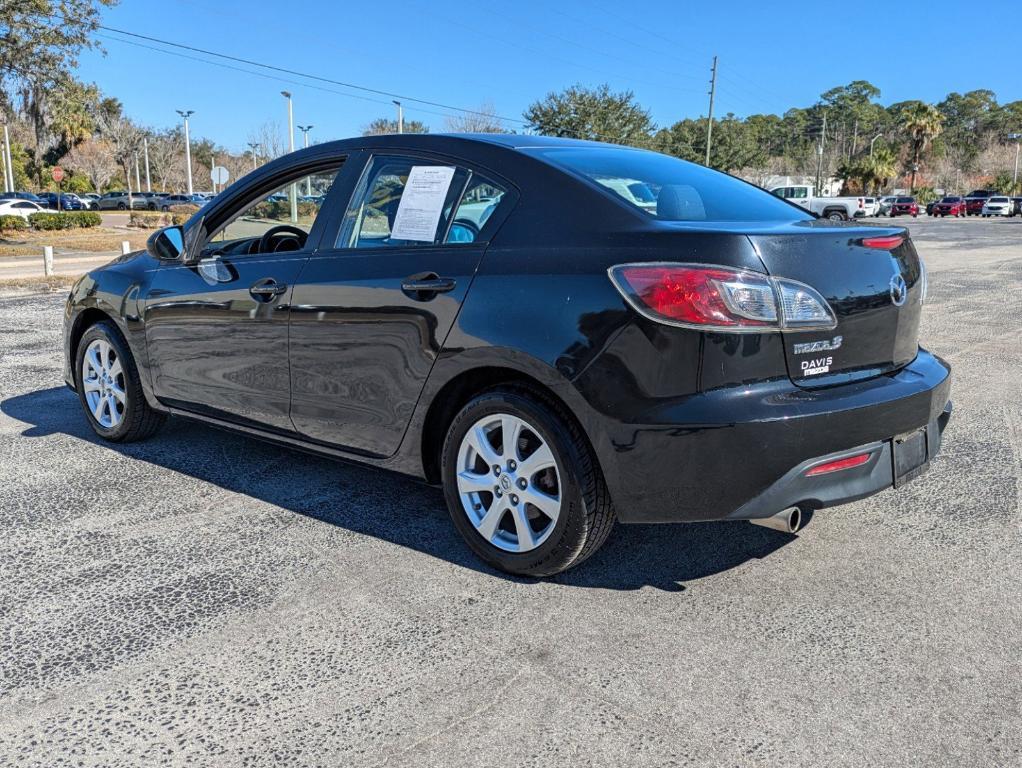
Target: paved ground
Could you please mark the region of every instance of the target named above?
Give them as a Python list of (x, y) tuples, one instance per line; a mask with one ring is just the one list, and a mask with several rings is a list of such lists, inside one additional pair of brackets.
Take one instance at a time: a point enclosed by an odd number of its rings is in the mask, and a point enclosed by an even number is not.
[(797, 538), (742, 523), (668, 527), (619, 527), (604, 550), (577, 571), (547, 582), (507, 579), (474, 562), (452, 530), (438, 492), (392, 476), (323, 461), (179, 421), (147, 444), (119, 447), (97, 444), (58, 372), (61, 295), (0, 297), (0, 765), (64, 766), (243, 765), (557, 765), (1018, 766), (1022, 761), (1022, 541), (1022, 349), (1018, 298), (1022, 289), (1022, 221), (919, 221), (908, 222), (931, 267), (932, 302), (925, 311), (923, 342), (955, 364), (955, 412), (942, 455), (928, 474), (903, 490), (819, 514)]

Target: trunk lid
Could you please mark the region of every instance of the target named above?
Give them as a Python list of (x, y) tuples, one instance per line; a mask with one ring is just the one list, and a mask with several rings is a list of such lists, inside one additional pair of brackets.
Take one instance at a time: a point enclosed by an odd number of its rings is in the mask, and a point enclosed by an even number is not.
[[(924, 278), (920, 261), (906, 229), (834, 225), (828, 221), (803, 222), (766, 233), (749, 235), (769, 274), (801, 281), (816, 289), (829, 303), (838, 321), (834, 330), (784, 332), (785, 358), (791, 380), (802, 387), (817, 387), (857, 380), (894, 371), (916, 358)], [(894, 249), (865, 247), (864, 238), (900, 235), (905, 239)]]

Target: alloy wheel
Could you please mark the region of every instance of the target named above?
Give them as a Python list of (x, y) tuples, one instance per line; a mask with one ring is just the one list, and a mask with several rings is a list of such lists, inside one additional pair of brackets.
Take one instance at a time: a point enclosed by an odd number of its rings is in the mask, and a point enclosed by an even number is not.
[(562, 501), (560, 471), (555, 457), (546, 440), (537, 429), (519, 417), (503, 412), (482, 417), (466, 432), (460, 444), (457, 463), (457, 486), (462, 508), (477, 532), (489, 543), (507, 552), (524, 553), (540, 547), (554, 530), (561, 511)]
[(104, 339), (95, 339), (88, 345), (82, 360), (82, 385), (86, 402), (96, 422), (105, 429), (112, 429), (118, 426), (123, 420), (127, 405), (127, 396), (125, 387), (124, 372), (117, 352), (111, 344)]

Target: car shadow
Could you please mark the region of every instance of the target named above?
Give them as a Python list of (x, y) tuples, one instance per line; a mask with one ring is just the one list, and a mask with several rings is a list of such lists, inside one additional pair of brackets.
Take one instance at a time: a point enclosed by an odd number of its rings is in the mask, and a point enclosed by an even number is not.
[[(88, 426), (76, 396), (64, 387), (54, 387), (8, 398), (0, 403), (1, 412), (29, 426), (20, 433), (27, 438), (64, 434), (152, 464), (326, 523), (391, 542), (494, 577), (529, 583), (535, 580), (512, 577), (490, 568), (475, 558), (451, 525), (440, 490), (393, 473), (318, 457), (183, 419), (172, 419), (156, 437), (144, 442), (128, 444), (103, 443)], [(648, 586), (669, 591), (685, 591), (686, 583), (735, 568), (752, 559), (764, 558), (798, 537), (738, 522), (720, 522), (689, 525), (617, 525), (603, 548), (581, 566), (551, 579), (556, 583), (576, 587), (633, 590)]]

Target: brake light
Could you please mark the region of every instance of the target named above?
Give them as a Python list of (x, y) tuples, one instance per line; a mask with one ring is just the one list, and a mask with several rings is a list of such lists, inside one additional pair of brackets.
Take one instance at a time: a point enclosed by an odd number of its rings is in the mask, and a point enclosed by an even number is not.
[(860, 241), (863, 247), (887, 250), (892, 250), (900, 246), (905, 240), (904, 236), (897, 235), (891, 236), (882, 236), (865, 238)]
[(655, 321), (703, 330), (738, 332), (774, 331), (792, 329), (832, 328), (836, 326), (835, 316), (824, 298), (811, 287), (798, 282), (751, 272), (703, 265), (656, 263), (622, 265), (611, 268), (608, 272), (614, 285), (638, 312)]
[(863, 465), (868, 462), (873, 452), (867, 452), (865, 453), (856, 455), (824, 463), (811, 468), (803, 474), (810, 477), (822, 475), (853, 468)]

